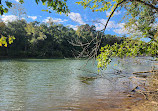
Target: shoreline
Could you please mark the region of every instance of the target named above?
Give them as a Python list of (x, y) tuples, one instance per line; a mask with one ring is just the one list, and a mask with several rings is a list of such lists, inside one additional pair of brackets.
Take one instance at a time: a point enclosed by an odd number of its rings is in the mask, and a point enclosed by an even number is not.
[[(117, 81), (115, 86), (117, 87), (127, 85), (127, 89), (128, 88), (126, 91), (126, 87), (122, 89), (123, 88), (119, 88), (119, 90), (109, 90), (109, 92), (100, 93), (102, 94), (97, 96), (98, 92), (96, 92), (96, 96), (85, 97), (88, 95), (82, 97), (78, 99), (75, 104), (67, 104), (67, 103), (63, 106), (55, 108), (57, 109), (61, 109), (71, 111), (139, 111), (140, 108), (144, 110), (144, 111), (157, 111), (157, 109), (155, 110), (145, 110), (143, 108), (149, 107), (149, 109), (153, 108), (152, 106), (156, 104), (157, 106), (157, 103), (153, 101), (146, 101), (143, 95), (136, 92), (141, 89), (142, 89), (142, 91), (153, 91), (156, 89), (150, 90), (146, 89), (144, 90), (144, 87), (148, 88), (149, 85), (140, 85), (136, 84), (132, 85), (134, 87), (131, 87), (130, 83), (128, 84), (124, 84), (124, 83), (128, 82), (124, 80), (125, 81), (120, 80), (121, 84), (122, 85), (117, 84), (118, 81)], [(158, 71), (156, 72), (152, 70), (153, 71), (145, 71), (142, 73), (140, 72), (135, 72), (137, 73), (141, 73), (141, 75), (145, 75), (146, 75), (146, 72), (148, 72), (147, 75), (148, 76), (138, 76), (138, 79), (137, 76), (138, 75), (129, 75), (132, 77), (136, 77), (137, 78), (130, 78), (128, 75), (126, 79), (126, 80), (130, 80), (129, 81), (134, 83), (135, 82), (130, 79), (136, 79), (139, 81), (140, 81), (148, 78), (155, 77), (151, 74), (156, 73), (158, 72)], [(48, 110), (51, 109), (56, 109), (52, 106), (50, 109), (48, 106)], [(107, 89), (104, 87), (100, 87), (104, 90)], [(105, 84), (100, 84), (105, 86), (107, 85)], [(25, 63), (25, 59), (23, 59), (22, 62), (24, 61)], [(49, 59), (45, 60), (47, 61), (48, 60), (49, 62)], [(150, 80), (153, 82), (153, 79)], [(139, 87), (137, 90), (136, 87)], [(139, 79), (139, 77), (141, 78), (143, 79)], [(134, 92), (131, 90), (135, 90)], [(32, 63), (32, 60), (28, 60), (31, 61)], [(65, 61), (64, 58), (63, 61)], [(88, 91), (87, 95), (89, 93)], [(45, 59), (41, 60), (42, 61)], [(39, 60), (34, 60), (37, 61)], [(111, 82), (113, 81), (108, 81)], [(147, 70), (147, 68), (145, 69)], [(158, 80), (157, 78), (156, 80)], [(14, 59), (13, 60), (14, 62)], [(43, 65), (42, 66), (43, 68)], [(79, 82), (80, 84), (80, 81)], [(145, 74), (144, 73), (145, 72)]]
[(124, 111), (158, 111), (158, 71), (156, 70), (152, 72), (152, 73), (146, 80), (148, 83), (146, 87), (145, 85), (145, 89), (147, 90), (143, 91), (147, 93), (142, 93), (134, 92), (137, 93), (133, 95), (136, 97), (140, 97), (142, 98), (138, 101), (133, 103), (128, 103), (129, 100), (125, 100), (125, 102), (124, 100), (125, 104), (128, 104)]
[[(92, 104), (90, 103), (84, 103), (79, 106), (79, 110), (71, 110), (74, 111), (158, 111), (158, 93), (155, 93), (154, 95), (150, 94), (151, 93), (147, 94), (148, 98), (144, 98), (146, 97), (142, 94), (136, 91), (133, 93), (132, 91), (129, 91), (125, 92), (117, 92), (116, 91), (115, 96), (118, 95), (116, 98), (109, 98), (109, 100), (107, 99), (98, 99), (94, 101), (97, 101)], [(158, 74), (157, 72), (152, 75), (149, 76), (147, 80), (150, 84), (145, 86), (147, 92), (153, 92), (155, 89), (158, 92), (158, 88), (157, 90), (158, 84)], [(157, 86), (152, 86), (154, 77), (156, 77), (157, 82), (153, 84)], [(119, 98), (122, 96), (122, 97), (120, 100)]]

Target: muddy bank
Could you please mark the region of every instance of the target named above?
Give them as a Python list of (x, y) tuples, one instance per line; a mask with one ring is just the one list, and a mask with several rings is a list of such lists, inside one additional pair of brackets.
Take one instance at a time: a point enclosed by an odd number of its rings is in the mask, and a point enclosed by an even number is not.
[(136, 103), (129, 108), (125, 109), (125, 111), (158, 111), (158, 102), (153, 101), (149, 101), (145, 100), (144, 101), (140, 101)]
[(151, 76), (147, 78), (148, 83), (146, 84), (149, 84), (145, 87), (146, 91), (144, 91), (144, 95), (143, 93), (144, 98), (141, 98), (143, 99), (139, 101), (132, 105), (131, 106), (131, 107), (126, 109), (126, 111), (158, 111), (158, 71), (155, 71)]
[(73, 111), (122, 111), (131, 110), (135, 104), (139, 103), (142, 99), (143, 101), (143, 96), (139, 94), (131, 95), (133, 96), (129, 97), (126, 95), (129, 93), (119, 93), (118, 92), (108, 95), (111, 97), (104, 99), (93, 99), (85, 100), (76, 106), (70, 106), (62, 107), (62, 110)]
[[(158, 111), (158, 102), (151, 100), (146, 100), (143, 95), (137, 93), (130, 96), (129, 95), (128, 97), (129, 93), (123, 93), (125, 94), (121, 93), (116, 93), (116, 94), (114, 98), (102, 99), (90, 100), (86, 102), (85, 101), (77, 106), (77, 108), (75, 105), (75, 108), (71, 106), (71, 107), (64, 108), (64, 110), (77, 111)], [(116, 98), (116, 96), (117, 96), (119, 97)]]
[[(68, 110), (77, 111), (158, 111), (158, 74), (157, 70), (156, 72), (153, 71), (154, 73), (150, 75), (150, 76), (146, 78), (146, 86), (145, 84), (143, 90), (137, 90), (137, 89), (133, 91), (125, 92), (118, 92), (112, 93), (108, 96), (111, 98), (103, 99), (92, 99), (86, 102), (85, 101), (82, 103), (78, 105), (78, 109), (73, 109), (72, 107)], [(140, 85), (139, 87), (141, 87)]]

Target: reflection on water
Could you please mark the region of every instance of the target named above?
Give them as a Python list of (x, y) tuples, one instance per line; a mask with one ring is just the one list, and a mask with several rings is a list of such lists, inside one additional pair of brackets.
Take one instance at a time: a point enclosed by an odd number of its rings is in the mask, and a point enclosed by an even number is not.
[[(84, 60), (75, 60), (53, 59), (42, 60), (36, 59), (23, 59), (19, 60), (1, 60), (0, 63), (0, 110), (9, 110), (32, 111), (42, 111), (63, 110), (82, 109), (83, 105), (87, 103), (92, 105), (98, 101), (95, 100), (101, 100), (100, 103), (104, 103), (103, 99), (110, 102), (119, 100), (123, 96), (119, 96), (115, 93), (119, 91), (128, 90), (123, 85), (124, 81), (128, 81), (127, 77), (131, 76), (131, 72), (141, 70), (147, 69), (151, 69), (151, 62), (147, 61), (140, 65), (141, 64), (129, 63), (127, 65), (126, 61), (122, 62), (125, 65), (120, 65), (114, 66), (116, 60), (113, 61), (106, 71), (103, 71), (101, 78), (94, 79), (87, 82), (90, 84), (86, 84), (80, 80), (79, 76), (80, 77), (84, 76), (84, 77), (92, 75), (96, 76), (97, 71), (96, 66), (90, 65), (93, 63), (90, 63), (86, 66), (84, 66), (85, 69), (81, 70), (77, 70), (87, 62)], [(121, 77), (111, 74), (114, 73), (114, 68), (122, 70), (124, 77)], [(129, 82), (128, 87), (131, 87), (131, 84)], [(85, 71), (86, 67), (89, 71)]]

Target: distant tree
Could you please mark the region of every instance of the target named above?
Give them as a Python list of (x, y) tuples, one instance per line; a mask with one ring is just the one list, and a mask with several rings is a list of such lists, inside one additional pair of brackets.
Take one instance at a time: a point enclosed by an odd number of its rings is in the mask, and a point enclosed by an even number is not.
[(32, 22), (28, 24), (27, 23), (25, 29), (29, 38), (29, 42), (32, 44), (35, 44), (39, 41), (43, 40), (47, 38), (46, 36), (42, 31), (40, 27), (35, 24), (39, 24), (36, 22)]
[[(35, 0), (36, 4), (37, 4), (41, 2), (44, 4), (42, 5), (47, 5), (48, 9), (46, 10), (41, 10), (44, 11), (51, 13), (51, 10), (53, 10), (57, 12), (58, 13), (63, 13), (67, 14), (69, 11), (68, 6), (67, 8), (66, 1), (68, 0)], [(26, 14), (24, 8), (19, 4), (15, 4), (11, 2), (10, 2), (7, 0), (0, 0), (0, 15), (3, 15), (4, 13), (8, 13), (9, 8), (11, 8), (13, 14), (17, 16), (19, 20)], [(1, 44), (5, 44), (6, 47), (7, 45), (7, 37), (0, 35), (1, 37), (0, 44), (2, 46)], [(19, 0), (19, 3), (23, 4), (24, 2), (24, 0)], [(11, 39), (11, 40), (16, 38), (12, 37), (14, 38), (10, 37), (8, 39), (12, 38)]]
[[(98, 11), (102, 12), (107, 11), (111, 11), (107, 21), (104, 25), (104, 27), (101, 31), (97, 31), (96, 38), (93, 40), (96, 40), (96, 45), (95, 50), (91, 51), (95, 53), (95, 58), (100, 47), (101, 41), (102, 41), (104, 37), (104, 33), (111, 18), (114, 14), (115, 12), (120, 10), (123, 9), (125, 10), (125, 15), (124, 17), (126, 22), (125, 27), (130, 33), (133, 32), (132, 35), (138, 34), (140, 35), (136, 37), (143, 38), (148, 38), (152, 40), (147, 44), (139, 40), (128, 39), (120, 44), (108, 45), (103, 48), (101, 48), (101, 52), (99, 56), (97, 57), (99, 62), (97, 62), (102, 64), (98, 67), (103, 67), (110, 63), (105, 61), (110, 61), (110, 58), (115, 55), (120, 57), (127, 56), (135, 56), (140, 54), (141, 55), (144, 50), (144, 54), (151, 54), (147, 53), (149, 52), (153, 53), (151, 55), (158, 55), (157, 48), (158, 42), (157, 36), (158, 31), (155, 25), (156, 25), (156, 21), (158, 10), (158, 4), (157, 0), (82, 0), (84, 1), (82, 1), (76, 3), (81, 4), (84, 8), (90, 8), (93, 12)], [(41, 1), (42, 1), (43, 4), (48, 6), (48, 10), (43, 10), (51, 13), (50, 9), (54, 10), (58, 13), (63, 13), (67, 14), (69, 11), (67, 6), (66, 3), (67, 0), (60, 0), (62, 1), (57, 0), (35, 0), (37, 4)], [(12, 7), (12, 3), (6, 0), (2, 3), (2, 0), (0, 0), (0, 14), (3, 15), (3, 13), (7, 13), (8, 12), (8, 8)], [(52, 34), (55, 39), (53, 40), (57, 40), (59, 44), (61, 41), (61, 39), (58, 39), (63, 37), (58, 29), (61, 28), (57, 25), (52, 27), (56, 29), (50, 29), (53, 31), (55, 30), (57, 32), (54, 34)], [(90, 44), (86, 45), (84, 47), (88, 47), (92, 45)], [(25, 1), (21, 0), (18, 2), (22, 3)], [(146, 45), (149, 49), (145, 49), (145, 44)], [(7, 7), (5, 7), (2, 4), (6, 4)], [(83, 35), (86, 35), (87, 32), (84, 32)], [(90, 53), (91, 56), (94, 53)], [(79, 34), (81, 33), (76, 32)]]
[[(8, 50), (7, 51), (7, 55), (10, 56), (14, 56), (23, 55), (25, 54), (28, 47), (28, 42), (25, 29), (26, 25), (26, 21), (24, 20), (16, 20), (18, 21), (8, 22), (7, 24), (3, 32), (4, 32), (4, 36), (13, 35), (15, 38), (16, 36), (16, 38), (12, 44), (10, 46), (8, 43), (8, 47), (4, 49)], [(10, 52), (12, 53), (9, 53)]]

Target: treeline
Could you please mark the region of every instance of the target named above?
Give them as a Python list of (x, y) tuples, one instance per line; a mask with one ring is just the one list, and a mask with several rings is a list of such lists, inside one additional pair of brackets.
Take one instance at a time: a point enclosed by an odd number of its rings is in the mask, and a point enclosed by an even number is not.
[[(88, 24), (84, 25), (78, 27), (77, 31), (69, 27), (63, 26), (62, 24), (48, 23), (40, 23), (36, 21), (28, 23), (24, 20), (19, 20), (17, 21), (9, 22), (6, 24), (2, 22), (0, 22), (0, 34), (4, 36), (8, 36), (11, 35), (15, 37), (16, 38), (12, 44), (8, 44), (8, 46), (7, 47), (1, 46), (0, 49), (0, 57), (17, 58), (56, 58), (73, 57), (79, 53), (82, 49), (82, 48), (75, 45), (73, 44), (77, 44), (76, 41), (80, 41), (80, 43), (87, 43), (87, 41), (91, 41), (92, 40), (97, 36), (99, 37), (97, 38), (103, 38), (101, 46), (106, 46), (104, 45), (109, 44), (111, 45), (115, 43), (119, 43), (125, 38), (102, 34), (98, 35), (98, 31), (97, 31), (95, 26), (89, 26)], [(94, 46), (89, 47), (90, 48)], [(92, 49), (87, 49), (90, 50)]]

